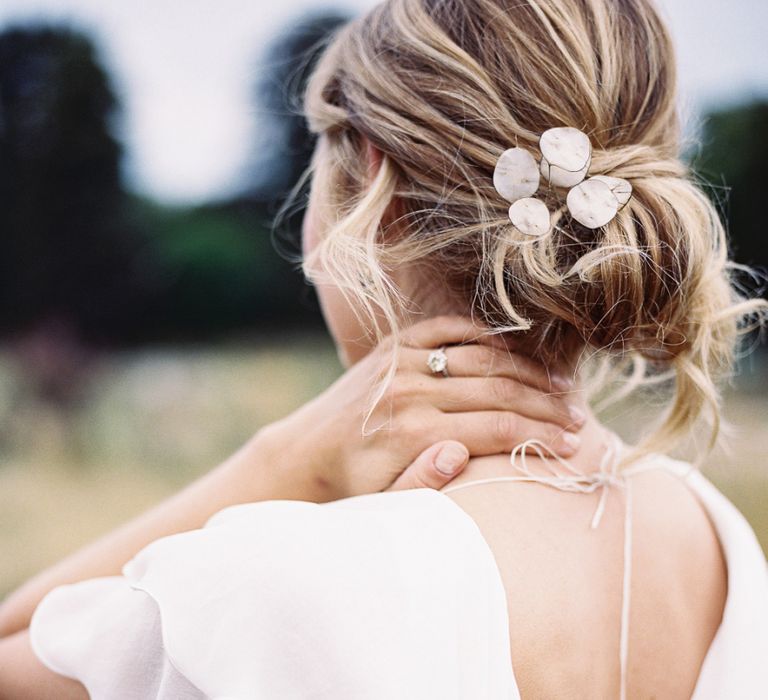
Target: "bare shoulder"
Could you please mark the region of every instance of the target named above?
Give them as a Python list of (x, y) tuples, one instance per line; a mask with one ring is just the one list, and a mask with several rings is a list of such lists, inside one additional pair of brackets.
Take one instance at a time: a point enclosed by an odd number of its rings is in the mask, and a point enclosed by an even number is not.
[(725, 561), (716, 530), (704, 506), (694, 490), (681, 478), (662, 469), (653, 469), (636, 475), (632, 478), (634, 520), (636, 524), (636, 538), (642, 542), (645, 537), (654, 539), (664, 537), (671, 548), (678, 548), (678, 560), (684, 569), (691, 564), (708, 562), (718, 572), (725, 574)]
[(688, 622), (691, 635), (689, 644), (703, 656), (720, 623), (727, 594), (727, 570), (725, 558), (716, 530), (706, 510), (693, 490), (681, 479), (662, 470), (653, 470), (633, 477), (634, 509), (634, 563), (639, 585), (643, 586), (637, 601), (637, 625), (642, 630), (643, 626), (652, 624), (653, 591), (667, 590), (667, 605)]
[[(589, 527), (601, 494), (567, 493), (540, 484), (498, 483), (456, 491), (454, 500), (475, 520), (495, 556), (507, 595), (513, 665), (522, 692), (534, 697), (565, 697), (582, 683), (585, 698), (600, 687), (607, 697), (618, 694), (618, 651), (622, 601), (625, 495), (618, 487), (609, 487), (605, 512), (598, 528)], [(643, 697), (690, 698), (702, 664), (721, 620), (727, 592), (726, 566), (717, 533), (696, 494), (682, 479), (659, 468), (632, 476), (632, 552), (629, 683)], [(668, 658), (676, 658), (677, 674), (666, 673)]]

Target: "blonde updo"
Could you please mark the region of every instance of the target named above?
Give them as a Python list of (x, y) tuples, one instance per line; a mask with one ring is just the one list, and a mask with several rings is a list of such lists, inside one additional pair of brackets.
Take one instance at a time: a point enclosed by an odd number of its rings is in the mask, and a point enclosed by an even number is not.
[[(391, 271), (413, 263), (433, 272), (441, 294), (499, 333), (513, 334), (515, 346), (549, 364), (582, 367), (584, 359), (598, 357), (634, 387), (666, 375), (674, 378), (674, 394), (661, 426), (641, 443), (637, 453), (670, 448), (704, 414), (710, 417), (713, 443), (719, 428), (719, 397), (715, 382), (730, 370), (739, 333), (762, 318), (765, 303), (740, 297), (733, 282), (724, 229), (715, 209), (681, 162), (673, 52), (667, 31), (649, 0), (386, 0), (367, 14), (344, 26), (326, 49), (309, 82), (303, 107), (310, 127), (327, 145), (321, 173), (315, 161), (315, 186), (321, 186), (333, 219), (304, 266), (308, 275), (321, 268), (360, 311), (379, 338), (383, 332), (377, 316), (396, 334), (408, 301), (392, 281)], [(493, 189), (493, 169), (502, 151), (518, 144), (538, 155), (538, 138), (545, 129), (573, 125), (588, 134), (595, 148), (589, 172), (630, 179), (634, 196), (610, 223), (595, 231), (584, 228), (565, 213), (550, 234), (526, 243), (508, 220), (508, 203)], [(361, 136), (367, 137), (384, 155), (377, 176), (369, 181)], [(565, 192), (544, 186), (538, 195), (554, 210), (562, 207)], [(602, 371), (593, 391), (611, 374)]]

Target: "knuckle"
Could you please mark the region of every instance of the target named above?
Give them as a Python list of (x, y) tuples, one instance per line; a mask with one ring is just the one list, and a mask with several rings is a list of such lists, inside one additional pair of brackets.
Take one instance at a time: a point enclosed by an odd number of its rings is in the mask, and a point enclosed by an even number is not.
[(508, 374), (513, 376), (519, 382), (521, 375), (525, 373), (525, 365), (524, 358), (511, 352), (506, 348), (493, 347), (493, 351), (494, 361)]
[(396, 404), (406, 401), (412, 395), (412, 381), (407, 373), (397, 373), (391, 381), (387, 389), (386, 395), (389, 400)]
[(548, 408), (554, 416), (570, 420), (569, 406), (566, 400), (562, 397), (550, 396), (548, 398)]
[(480, 375), (488, 375), (492, 373), (495, 362), (493, 350), (487, 346), (479, 345), (471, 345), (469, 348), (469, 360), (472, 365)]
[(509, 442), (516, 435), (517, 423), (516, 415), (506, 412), (497, 412), (494, 418), (493, 434), (497, 441), (503, 443)]
[(401, 411), (392, 418), (392, 433), (408, 443), (420, 444), (424, 438), (425, 434), (425, 421), (419, 415), (412, 411)]
[(564, 446), (563, 437), (564, 432), (563, 429), (556, 425), (548, 424), (545, 433), (545, 440), (552, 446), (557, 448)]
[(411, 483), (413, 484), (412, 488), (433, 488), (434, 486), (430, 478), (431, 474), (426, 474), (427, 466), (420, 464), (413, 468), (414, 472), (411, 476)]
[(505, 347), (493, 347), (495, 360), (509, 372), (513, 373), (516, 377), (528, 372), (530, 362), (527, 358), (512, 351)]
[(490, 360), (487, 348), (474, 343), (470, 345), (464, 345), (462, 352), (466, 353), (466, 363), (479, 375), (487, 374), (490, 364)]
[(498, 405), (505, 406), (509, 406), (514, 400), (516, 393), (512, 384), (504, 379), (500, 378), (498, 379), (489, 380), (490, 393), (491, 397)]

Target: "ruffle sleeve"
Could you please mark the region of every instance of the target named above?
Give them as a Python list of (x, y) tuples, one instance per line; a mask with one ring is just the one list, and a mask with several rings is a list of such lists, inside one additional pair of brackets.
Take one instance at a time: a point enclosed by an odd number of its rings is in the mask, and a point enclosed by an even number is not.
[(30, 627), (33, 650), (48, 668), (83, 682), (94, 700), (146, 698), (172, 699), (389, 700), (396, 698), (456, 700), (518, 699), (511, 666), (505, 592), (492, 554), (473, 520), (447, 497), (427, 488), (408, 491), (361, 496), (321, 505), (296, 501), (272, 501), (228, 507), (215, 515), (201, 529), (162, 538), (148, 545), (124, 566), (122, 574), (55, 588), (38, 606)]

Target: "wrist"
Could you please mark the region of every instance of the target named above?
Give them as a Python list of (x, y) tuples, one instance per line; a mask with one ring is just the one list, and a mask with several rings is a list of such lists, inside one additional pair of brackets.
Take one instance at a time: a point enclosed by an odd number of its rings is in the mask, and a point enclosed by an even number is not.
[(243, 481), (251, 486), (251, 501), (284, 499), (324, 502), (338, 497), (318, 466), (322, 461), (322, 456), (306, 433), (297, 433), (287, 421), (278, 421), (259, 430), (232, 458), (232, 468), (244, 472)]

